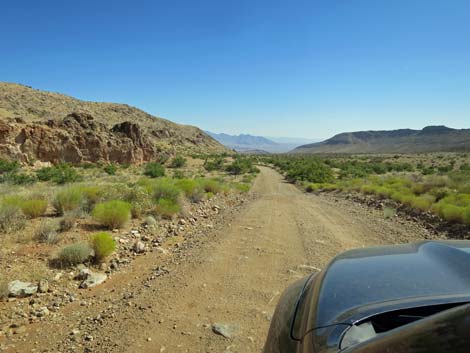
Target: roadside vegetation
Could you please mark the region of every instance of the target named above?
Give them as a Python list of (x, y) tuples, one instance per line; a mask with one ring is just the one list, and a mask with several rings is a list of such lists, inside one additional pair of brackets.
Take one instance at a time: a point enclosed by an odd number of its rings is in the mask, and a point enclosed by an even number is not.
[[(439, 216), (442, 220), (453, 223), (461, 223), (470, 225), (470, 167), (468, 154), (428, 154), (430, 155), (358, 156), (280, 156), (258, 157), (259, 162), (266, 163), (272, 165), (285, 174), (288, 180), (297, 184), (309, 192), (357, 192), (385, 200), (389, 200), (420, 212), (428, 212)], [(392, 213), (388, 209), (387, 216)]]
[[(122, 233), (145, 225), (154, 230), (172, 223), (187, 222), (190, 212), (202, 207), (218, 194), (221, 199), (230, 194), (240, 194), (248, 191), (258, 170), (250, 159), (225, 155), (201, 156), (195, 157), (176, 155), (172, 158), (155, 160), (140, 166), (114, 164), (86, 163), (75, 165), (64, 163), (54, 165), (26, 166), (14, 161), (0, 160), (0, 237), (2, 244), (0, 259), (10, 257), (33, 248), (36, 255), (28, 256), (26, 262), (18, 262), (38, 272), (47, 270), (41, 265), (46, 256), (48, 269), (60, 269), (84, 264), (98, 267), (123, 246), (116, 239)], [(16, 265), (9, 269), (1, 262), (0, 277), (11, 281)], [(28, 278), (34, 276), (28, 272)], [(18, 269), (19, 276), (23, 270)], [(215, 168), (208, 167), (212, 163)]]

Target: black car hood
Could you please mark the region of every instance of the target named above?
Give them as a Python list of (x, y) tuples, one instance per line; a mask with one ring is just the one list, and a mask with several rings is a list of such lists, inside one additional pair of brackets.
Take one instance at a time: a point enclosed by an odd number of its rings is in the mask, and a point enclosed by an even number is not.
[(399, 308), (446, 303), (470, 301), (470, 241), (453, 241), (431, 242), (426, 241), (415, 244), (359, 249), (346, 252), (335, 258), (324, 271), (319, 286), (313, 326), (317, 328), (338, 324), (351, 324), (369, 315)]

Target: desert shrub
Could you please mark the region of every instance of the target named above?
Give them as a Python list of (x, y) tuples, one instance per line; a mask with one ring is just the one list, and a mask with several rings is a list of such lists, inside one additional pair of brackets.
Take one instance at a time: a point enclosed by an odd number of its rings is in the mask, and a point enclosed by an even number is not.
[(299, 181), (305, 181), (313, 183), (322, 183), (331, 182), (333, 179), (333, 173), (330, 167), (326, 165), (322, 162), (316, 159), (312, 159), (307, 161), (299, 162), (292, 164), (286, 167), (287, 169), (286, 178), (292, 182)]
[(144, 171), (144, 175), (154, 178), (163, 177), (165, 174), (165, 169), (162, 164), (155, 162), (150, 162), (145, 165)]
[(131, 216), (131, 210), (132, 206), (128, 203), (123, 201), (115, 200), (104, 202), (96, 205), (92, 212), (92, 217), (97, 221), (110, 229), (120, 228), (126, 224), (129, 220)]
[(178, 203), (174, 200), (170, 199), (162, 199), (164, 198), (157, 200), (155, 207), (155, 213), (158, 215), (163, 218), (170, 219), (175, 215), (180, 212), (180, 207)]
[(83, 178), (79, 175), (75, 169), (70, 164), (66, 163), (61, 163), (57, 165), (52, 167), (45, 167), (40, 169), (36, 171), (36, 175), (39, 180), (44, 181), (51, 181), (58, 184), (62, 184), (79, 181)]
[(248, 173), (255, 173), (259, 171), (253, 164), (251, 160), (247, 158), (237, 157), (234, 161), (225, 168), (227, 172), (234, 175), (238, 175)]
[(222, 183), (215, 179), (199, 179), (198, 181), (205, 192), (208, 193), (216, 194), (221, 192), (225, 189)]
[(180, 190), (171, 179), (164, 178), (156, 181), (153, 185), (153, 196), (156, 200), (163, 199), (167, 199), (171, 200), (176, 201), (181, 192)]
[(22, 202), (20, 206), (25, 216), (29, 218), (36, 218), (42, 216), (46, 211), (48, 204), (47, 200), (43, 199), (27, 199)]
[(62, 218), (59, 222), (59, 231), (61, 232), (65, 232), (71, 230), (75, 225), (79, 216), (78, 212), (72, 212), (66, 212)]
[(209, 158), (205, 160), (203, 167), (209, 172), (218, 170), (222, 170), (226, 167), (224, 167), (225, 161), (223, 157), (219, 157), (220, 156), (210, 159)]
[(15, 172), (19, 170), (20, 168), (20, 164), (16, 161), (9, 161), (4, 159), (0, 159), (0, 174)]
[(16, 185), (25, 185), (35, 183), (38, 179), (33, 175), (22, 173), (11, 172), (4, 175), (3, 180), (4, 181), (9, 182)]
[(83, 199), (82, 189), (75, 187), (69, 187), (59, 191), (56, 193), (53, 201), (53, 205), (56, 210), (62, 216), (64, 212), (71, 211), (75, 210), (80, 207)]
[(181, 168), (185, 166), (187, 162), (186, 158), (180, 155), (177, 155), (171, 160), (170, 165), (171, 168)]
[(434, 200), (431, 198), (425, 196), (421, 196), (417, 197), (416, 196), (411, 199), (410, 204), (411, 207), (422, 211), (426, 211), (430, 209), (432, 205)]
[(249, 184), (241, 183), (233, 183), (232, 185), (235, 190), (241, 193), (246, 193), (250, 190), (250, 186)]
[(107, 173), (109, 175), (115, 175), (118, 169), (116, 165), (117, 164), (111, 163), (103, 167), (103, 171)]
[(106, 191), (105, 187), (93, 185), (89, 185), (83, 186), (84, 185), (76, 187), (80, 192), (82, 196), (81, 205), (84, 211), (89, 212), (93, 209), (96, 204), (104, 200)]
[(116, 243), (113, 237), (108, 233), (104, 232), (100, 232), (95, 234), (90, 237), (90, 243), (92, 248), (94, 252), (94, 257), (96, 262), (102, 262), (105, 258), (109, 256), (115, 251), (116, 247)]
[(464, 212), (463, 215), (463, 222), (468, 225), (470, 225), (470, 206), (466, 207)]
[(43, 221), (35, 231), (34, 234), (34, 238), (35, 240), (43, 243), (52, 244), (56, 244), (59, 240), (57, 229), (58, 228), (57, 223), (49, 220), (47, 221)]
[(458, 206), (457, 206), (450, 204), (444, 203), (440, 208), (440, 216), (447, 221), (452, 222), (463, 222), (464, 218), (464, 216), (465, 208)]
[(199, 202), (203, 199), (204, 195), (204, 190), (201, 185), (200, 183), (195, 180), (191, 179), (181, 179), (176, 181), (175, 185), (181, 190), (187, 198), (193, 202)]
[(0, 204), (0, 232), (9, 232), (19, 230), (24, 228), (25, 224), (25, 217), (19, 206), (11, 203), (3, 202), (3, 200)]
[(153, 201), (144, 187), (138, 185), (134, 185), (122, 193), (122, 200), (126, 201), (132, 205), (131, 214), (133, 218), (139, 218), (153, 207)]
[(86, 261), (90, 257), (92, 250), (87, 243), (81, 242), (83, 243), (77, 243), (69, 245), (61, 249), (57, 256), (57, 263), (62, 266), (72, 266), (80, 264)]

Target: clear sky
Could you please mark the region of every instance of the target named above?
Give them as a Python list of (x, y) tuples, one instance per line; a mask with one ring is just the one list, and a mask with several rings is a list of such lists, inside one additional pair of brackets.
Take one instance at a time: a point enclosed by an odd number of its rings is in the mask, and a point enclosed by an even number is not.
[(324, 138), (339, 132), (369, 129), (418, 128), (432, 124), (443, 124), (453, 127), (470, 127), (470, 1), (465, 0), (210, 0), (122, 1), (118, 0), (40, 1), (15, 0), (2, 3), (0, 14), (0, 80), (27, 84), (39, 89), (61, 92), (86, 100), (121, 102), (139, 107), (155, 115), (217, 132)]

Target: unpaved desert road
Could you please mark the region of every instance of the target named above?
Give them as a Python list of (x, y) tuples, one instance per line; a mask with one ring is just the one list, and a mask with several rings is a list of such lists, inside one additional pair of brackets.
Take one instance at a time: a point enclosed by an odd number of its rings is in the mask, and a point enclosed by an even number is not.
[[(131, 353), (236, 352), (242, 353), (261, 352), (272, 314), (280, 294), (287, 285), (311, 272), (313, 267), (321, 268), (335, 255), (350, 248), (418, 240), (424, 234), (410, 234), (408, 226), (386, 221), (381, 217), (366, 217), (350, 208), (319, 196), (304, 194), (291, 184), (285, 183), (280, 175), (272, 169), (262, 167), (252, 190), (259, 196), (250, 202), (227, 224), (213, 232), (199, 248), (193, 250), (186, 260), (169, 266), (170, 274), (143, 281), (160, 260), (150, 256), (141, 259), (130, 273), (115, 277), (98, 290), (89, 295), (100, 299), (97, 305), (81, 307), (77, 305), (71, 310), (69, 319), (50, 327), (45, 324), (41, 330), (48, 338), (32, 335), (27, 342), (40, 352), (47, 348), (49, 352), (127, 352)], [(87, 330), (75, 343), (70, 338), (70, 332), (84, 319)], [(225, 338), (212, 332), (213, 323), (228, 325), (232, 338)]]

